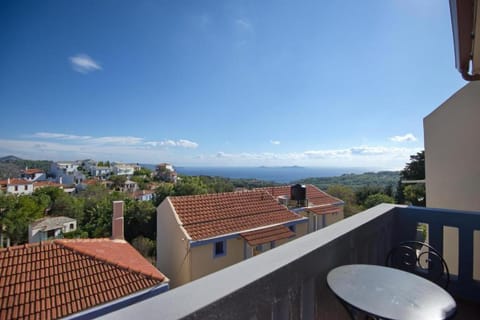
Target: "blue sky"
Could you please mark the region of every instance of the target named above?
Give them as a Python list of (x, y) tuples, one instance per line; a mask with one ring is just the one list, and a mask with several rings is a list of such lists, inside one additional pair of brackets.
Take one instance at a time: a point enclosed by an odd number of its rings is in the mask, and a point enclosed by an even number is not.
[(30, 159), (70, 160), (90, 158), (101, 160), (148, 163), (167, 162), (184, 166), (270, 166), (283, 165), (362, 167), (401, 169), (412, 154), (423, 149), (423, 118), (465, 84), (454, 67), (454, 53), (448, 0), (306, 1), (112, 1), (0, 1), (0, 156), (11, 154)]

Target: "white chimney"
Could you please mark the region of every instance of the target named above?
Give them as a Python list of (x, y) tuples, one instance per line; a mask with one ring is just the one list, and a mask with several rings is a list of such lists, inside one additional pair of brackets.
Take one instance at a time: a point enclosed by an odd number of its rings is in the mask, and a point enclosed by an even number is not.
[(112, 228), (112, 237), (110, 237), (114, 240), (124, 240), (124, 201), (113, 201), (113, 207)]

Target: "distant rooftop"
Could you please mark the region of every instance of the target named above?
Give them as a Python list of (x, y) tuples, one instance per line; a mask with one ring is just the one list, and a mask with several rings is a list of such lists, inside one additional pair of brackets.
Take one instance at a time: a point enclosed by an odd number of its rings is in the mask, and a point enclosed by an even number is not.
[(52, 230), (60, 228), (62, 228), (65, 223), (69, 223), (76, 222), (76, 220), (65, 216), (57, 216), (55, 217), (45, 217), (41, 219), (35, 221), (31, 224), (32, 228), (37, 229), (42, 229), (45, 231)]

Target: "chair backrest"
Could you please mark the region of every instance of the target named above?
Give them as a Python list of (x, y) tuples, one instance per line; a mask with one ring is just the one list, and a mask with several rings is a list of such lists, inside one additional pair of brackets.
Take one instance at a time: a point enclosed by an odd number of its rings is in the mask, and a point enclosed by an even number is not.
[(406, 241), (401, 243), (389, 251), (384, 265), (396, 268), (419, 275), (447, 289), (450, 281), (450, 276), (447, 264), (439, 252), (434, 248), (426, 243), (418, 241)]

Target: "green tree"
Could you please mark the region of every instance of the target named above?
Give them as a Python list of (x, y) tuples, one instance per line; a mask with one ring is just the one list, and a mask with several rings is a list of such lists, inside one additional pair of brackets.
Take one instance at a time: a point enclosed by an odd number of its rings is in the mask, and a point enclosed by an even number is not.
[(62, 196), (66, 193), (61, 189), (57, 187), (49, 186), (46, 187), (40, 188), (35, 190), (33, 194), (34, 197), (38, 197), (41, 198), (42, 196), (46, 196), (51, 200), (49, 201), (54, 202), (57, 198)]
[(69, 232), (67, 232), (63, 233), (63, 237), (69, 239), (87, 238), (88, 238), (88, 232), (84, 231), (79, 228), (76, 229), (76, 230)]
[(143, 190), (148, 189), (148, 184), (150, 181), (150, 179), (142, 176), (133, 176), (132, 175), (131, 180), (137, 183), (139, 188), (139, 189)]
[(49, 214), (53, 216), (65, 216), (76, 219), (78, 223), (79, 222), (83, 221), (84, 213), (84, 204), (82, 199), (67, 194), (63, 192), (60, 196), (56, 197), (55, 201), (53, 201)]
[(13, 244), (19, 244), (26, 243), (28, 239), (27, 235), (28, 229), (28, 225), (37, 219), (43, 217), (43, 213), (45, 210), (33, 197), (28, 195), (18, 196), (11, 196), (9, 195), (0, 200), (1, 219), (1, 223), (7, 235)]
[(142, 236), (137, 237), (131, 241), (132, 246), (140, 252), (145, 258), (149, 259), (152, 263), (155, 262), (156, 244), (157, 243), (153, 240)]
[(367, 209), (375, 206), (382, 203), (394, 203), (394, 199), (393, 198), (382, 193), (379, 193), (375, 194), (369, 195), (365, 201), (364, 205), (365, 209)]
[(179, 196), (186, 195), (191, 195), (204, 194), (208, 193), (208, 189), (206, 185), (203, 183), (199, 177), (182, 177), (182, 178), (181, 182), (177, 183), (174, 188), (175, 192), (175, 195)]
[(85, 214), (83, 222), (83, 230), (87, 232), (90, 238), (95, 238), (110, 237), (111, 235), (112, 220), (113, 208), (112, 203), (109, 198), (105, 198), (94, 204), (92, 202), (90, 206), (85, 208)]
[(149, 238), (154, 239), (155, 237), (156, 225), (156, 209), (151, 201), (137, 201), (129, 199), (125, 199), (126, 212), (125, 213), (125, 238), (127, 241), (131, 241), (135, 238), (141, 235)]
[(115, 190), (117, 190), (124, 185), (127, 179), (128, 178), (124, 175), (114, 175), (110, 177), (110, 181), (112, 181), (113, 185), (112, 185)]
[(137, 176), (150, 177), (153, 171), (147, 168), (143, 167), (134, 172), (134, 176)]
[(352, 188), (342, 185), (330, 185), (326, 192), (331, 195), (345, 202), (344, 206), (344, 210), (345, 218), (361, 211), (361, 207), (357, 205), (356, 195)]
[(412, 204), (412, 205), (417, 206), (421, 206), (425, 207), (426, 203), (425, 202), (425, 186), (422, 184), (409, 184), (404, 187), (403, 191), (404, 199)]
[(382, 188), (379, 186), (372, 186), (368, 185), (360, 188), (356, 191), (356, 197), (358, 206), (359, 205), (364, 205), (367, 199), (370, 195), (378, 194), (383, 192)]
[(402, 204), (407, 201), (414, 205), (421, 206), (426, 206), (426, 199), (425, 184), (419, 184), (409, 185), (401, 182), (403, 181), (414, 180), (421, 180), (425, 179), (425, 153), (426, 152), (422, 151), (410, 156), (410, 162), (406, 164), (405, 168), (400, 172), (400, 180), (398, 184), (397, 191), (395, 198), (397, 202)]
[(155, 192), (154, 205), (157, 206), (167, 197), (175, 194), (174, 185), (175, 184), (169, 183), (161, 183), (155, 190)]
[(400, 176), (405, 180), (420, 180), (425, 179), (425, 153), (426, 152), (422, 151), (410, 156), (410, 162), (406, 164), (405, 168), (400, 172)]

